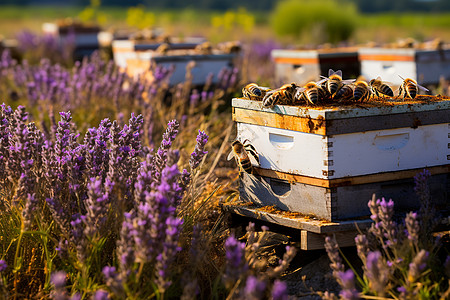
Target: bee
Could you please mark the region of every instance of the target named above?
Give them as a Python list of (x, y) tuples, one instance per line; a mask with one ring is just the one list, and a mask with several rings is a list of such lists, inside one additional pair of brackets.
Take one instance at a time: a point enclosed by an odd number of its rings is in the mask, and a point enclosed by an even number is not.
[(170, 48), (170, 44), (166, 43), (161, 43), (157, 48), (155, 51), (157, 51), (155, 52), (163, 55), (167, 55), (171, 47)]
[(333, 95), (338, 92), (340, 88), (342, 88), (343, 85), (348, 84), (354, 82), (354, 80), (343, 80), (342, 77), (342, 70), (334, 71), (330, 69), (329, 68), (328, 77), (320, 76), (324, 78), (317, 83), (322, 86), (330, 95)]
[(234, 157), (240, 169), (240, 172), (244, 171), (250, 174), (253, 174), (253, 167), (250, 159), (249, 152), (253, 156), (258, 164), (259, 166), (259, 158), (255, 148), (250, 144), (248, 140), (246, 140), (242, 144), (238, 139), (231, 144), (232, 148), (226, 160), (230, 160)]
[(242, 90), (243, 97), (252, 100), (262, 100), (266, 94), (270, 89), (265, 87), (261, 87), (254, 83), (248, 83)]
[(344, 85), (337, 91), (333, 98), (333, 100), (343, 101), (346, 100), (353, 98), (354, 90), (351, 85)]
[(392, 97), (394, 96), (393, 90), (386, 84), (384, 83), (383, 82), (379, 76), (375, 79), (372, 79), (369, 83), (372, 93), (379, 97), (380, 97), (380, 93), (382, 95), (386, 95)]
[(298, 101), (305, 101), (307, 104), (308, 102), (314, 105), (318, 103), (320, 100), (325, 98), (326, 96), (326, 91), (317, 83), (313, 81), (311, 81), (301, 88), (298, 88), (295, 94), (294, 98)]
[(294, 82), (290, 84), (286, 84), (279, 88), (274, 90), (268, 91), (263, 98), (263, 103), (261, 104), (265, 107), (272, 107), (277, 104), (286, 104), (290, 105), (294, 104), (294, 95), (296, 88), (297, 90), (297, 86)]
[(204, 55), (208, 55), (213, 53), (213, 48), (211, 43), (207, 41), (197, 45), (194, 50), (194, 51)]
[(403, 81), (402, 85), (399, 88), (399, 97), (403, 92), (403, 100), (407, 97), (414, 99), (418, 93), (420, 88), (421, 89), (425, 91), (429, 91), (428, 89), (418, 84), (414, 79), (408, 78), (405, 79), (400, 76), (399, 76)]
[(367, 82), (363, 81), (358, 81), (354, 83), (355, 87), (353, 95), (355, 101), (363, 101), (369, 99), (371, 95), (371, 90)]

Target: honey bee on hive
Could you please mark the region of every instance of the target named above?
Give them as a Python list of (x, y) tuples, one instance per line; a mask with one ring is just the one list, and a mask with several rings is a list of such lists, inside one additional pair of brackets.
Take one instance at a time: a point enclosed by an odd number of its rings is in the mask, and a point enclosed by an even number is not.
[(361, 80), (354, 83), (355, 89), (354, 87), (353, 97), (355, 101), (361, 101), (368, 100), (371, 96), (371, 90), (367, 82)]
[(194, 50), (196, 52), (200, 54), (207, 55), (212, 54), (213, 52), (213, 48), (210, 42), (207, 41), (197, 45)]
[(414, 99), (418, 93), (420, 88), (421, 89), (425, 91), (429, 91), (428, 89), (418, 84), (414, 79), (408, 78), (405, 79), (400, 76), (399, 76), (403, 81), (401, 86), (399, 88), (399, 95), (400, 97), (403, 93), (403, 100), (407, 97)]
[(270, 89), (266, 87), (261, 87), (259, 86), (255, 83), (248, 83), (242, 90), (243, 97), (248, 99), (251, 100), (262, 100), (266, 94)]
[(170, 44), (166, 43), (161, 43), (163, 44), (159, 45), (155, 51), (157, 53), (163, 55), (167, 55), (171, 47), (170, 48)]
[(323, 79), (316, 83), (320, 85), (321, 85), (324, 90), (330, 94), (330, 97), (333, 97), (345, 84), (349, 84), (354, 82), (356, 80), (352, 79), (344, 80), (342, 78), (342, 72), (341, 70), (335, 71), (329, 68), (328, 77), (321, 76)]
[(379, 75), (376, 79), (372, 79), (369, 83), (372, 93), (379, 97), (382, 96), (387, 95), (385, 96), (393, 97), (394, 95), (394, 93), (392, 89), (386, 83), (381, 80), (380, 76)]
[(315, 105), (321, 100), (327, 97), (327, 92), (317, 83), (313, 81), (311, 81), (302, 87), (299, 88), (298, 87), (294, 96), (296, 102), (298, 103), (302, 103)]
[(257, 153), (255, 148), (250, 144), (248, 140), (245, 140), (243, 143), (237, 140), (232, 143), (232, 148), (226, 160), (230, 160), (234, 157), (239, 167), (239, 172), (245, 171), (246, 173), (253, 174), (253, 167), (250, 158), (249, 153), (251, 154), (259, 165), (259, 157)]
[(277, 104), (282, 104), (293, 105), (294, 103), (294, 94), (297, 88), (297, 86), (294, 82), (290, 84), (286, 84), (281, 87), (277, 89), (271, 90), (267, 92), (263, 99), (263, 104), (262, 102), (263, 107), (267, 107), (270, 108)]
[(338, 101), (342, 101), (349, 100), (353, 98), (354, 90), (352, 85), (344, 85), (339, 89), (333, 97), (333, 100)]

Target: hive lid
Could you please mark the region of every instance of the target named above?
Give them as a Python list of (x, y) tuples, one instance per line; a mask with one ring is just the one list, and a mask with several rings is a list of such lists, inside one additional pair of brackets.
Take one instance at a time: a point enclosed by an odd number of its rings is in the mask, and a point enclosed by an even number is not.
[[(395, 106), (392, 102), (368, 103), (349, 105), (323, 107), (276, 105), (272, 108), (268, 108), (262, 107), (262, 102), (240, 98), (232, 98), (232, 107), (250, 110), (300, 117), (306, 118), (330, 120), (337, 119), (343, 119), (374, 116), (413, 113), (440, 111), (450, 110), (450, 98), (441, 98), (433, 96), (421, 96), (421, 99), (427, 98), (431, 101), (406, 102), (402, 103), (397, 101)], [(442, 120), (441, 124), (450, 120)]]

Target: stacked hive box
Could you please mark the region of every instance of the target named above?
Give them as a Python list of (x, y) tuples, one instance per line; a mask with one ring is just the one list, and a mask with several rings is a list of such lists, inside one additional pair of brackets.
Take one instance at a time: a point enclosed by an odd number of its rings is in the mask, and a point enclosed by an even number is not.
[(196, 63), (191, 71), (193, 76), (192, 85), (201, 85), (205, 84), (207, 78), (210, 73), (213, 73), (212, 84), (219, 82), (218, 74), (224, 68), (232, 68), (234, 64), (233, 61), (236, 56), (235, 52), (231, 54), (222, 53), (202, 54), (198, 53), (193, 50), (200, 43), (204, 42), (204, 38), (188, 38), (181, 42), (176, 42), (170, 43), (170, 47), (171, 51), (165, 55), (158, 53), (155, 51), (162, 43), (146, 43), (141, 41), (125, 40), (117, 40), (113, 41), (112, 46), (115, 64), (127, 71), (130, 76), (136, 76), (149, 71), (151, 63), (167, 68), (175, 67), (174, 71), (169, 80), (169, 85), (175, 85), (185, 81), (186, 73), (186, 66), (192, 61)]
[(88, 26), (80, 24), (59, 25), (55, 23), (43, 23), (42, 28), (44, 33), (52, 35), (58, 38), (60, 44), (64, 45), (68, 43), (74, 43), (74, 60), (81, 60), (85, 56), (89, 56), (95, 51), (99, 49), (99, 41), (98, 36), (100, 32), (100, 28), (97, 26)]
[(360, 67), (358, 59), (358, 52), (356, 48), (338, 48), (340, 49), (320, 50), (285, 50), (277, 49), (272, 51), (271, 55), (275, 63), (275, 76), (278, 83), (285, 82), (283, 83), (294, 82), (304, 84), (309, 81), (315, 81), (319, 80), (321, 74), (328, 74), (328, 69), (341, 70), (345, 74), (346, 78), (356, 78), (360, 73)]
[(413, 190), (414, 185), (413, 177), (425, 167), (431, 172), (430, 184), (434, 204), (438, 206), (448, 206), (450, 194), (450, 101), (438, 100), (427, 103), (420, 103), (391, 106), (378, 106), (361, 108), (356, 106), (348, 107), (319, 108), (276, 105), (273, 109), (262, 108), (261, 102), (238, 98), (233, 100), (233, 118), (237, 123), (237, 138), (241, 141), (248, 140), (256, 149), (259, 154), (260, 166), (255, 169), (257, 176), (245, 174), (241, 175), (240, 194), (242, 200), (250, 201), (263, 205), (274, 205), (281, 209), (311, 215), (331, 221), (343, 220), (366, 216), (370, 213), (366, 204), (374, 192), (379, 197), (393, 198), (398, 209), (417, 209), (419, 201)]
[(434, 50), (408, 49), (369, 48), (361, 48), (358, 50), (361, 63), (361, 74), (369, 79), (374, 78), (378, 76), (394, 85), (400, 86), (403, 80), (397, 75), (400, 75), (405, 78), (411, 78), (415, 80), (420, 84), (425, 85), (437, 85), (440, 81), (441, 76), (450, 80), (450, 49)]

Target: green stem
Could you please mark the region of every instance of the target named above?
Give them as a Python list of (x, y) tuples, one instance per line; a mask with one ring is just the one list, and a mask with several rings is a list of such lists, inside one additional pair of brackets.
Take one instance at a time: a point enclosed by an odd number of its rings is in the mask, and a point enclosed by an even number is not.
[[(19, 271), (18, 264), (18, 260), (21, 242), (23, 235), (23, 228), (22, 228), (21, 228), (15, 253), (14, 260), (14, 300), (18, 299), (17, 298), (17, 290), (18, 272)], [(22, 226), (23, 227), (23, 223)]]

